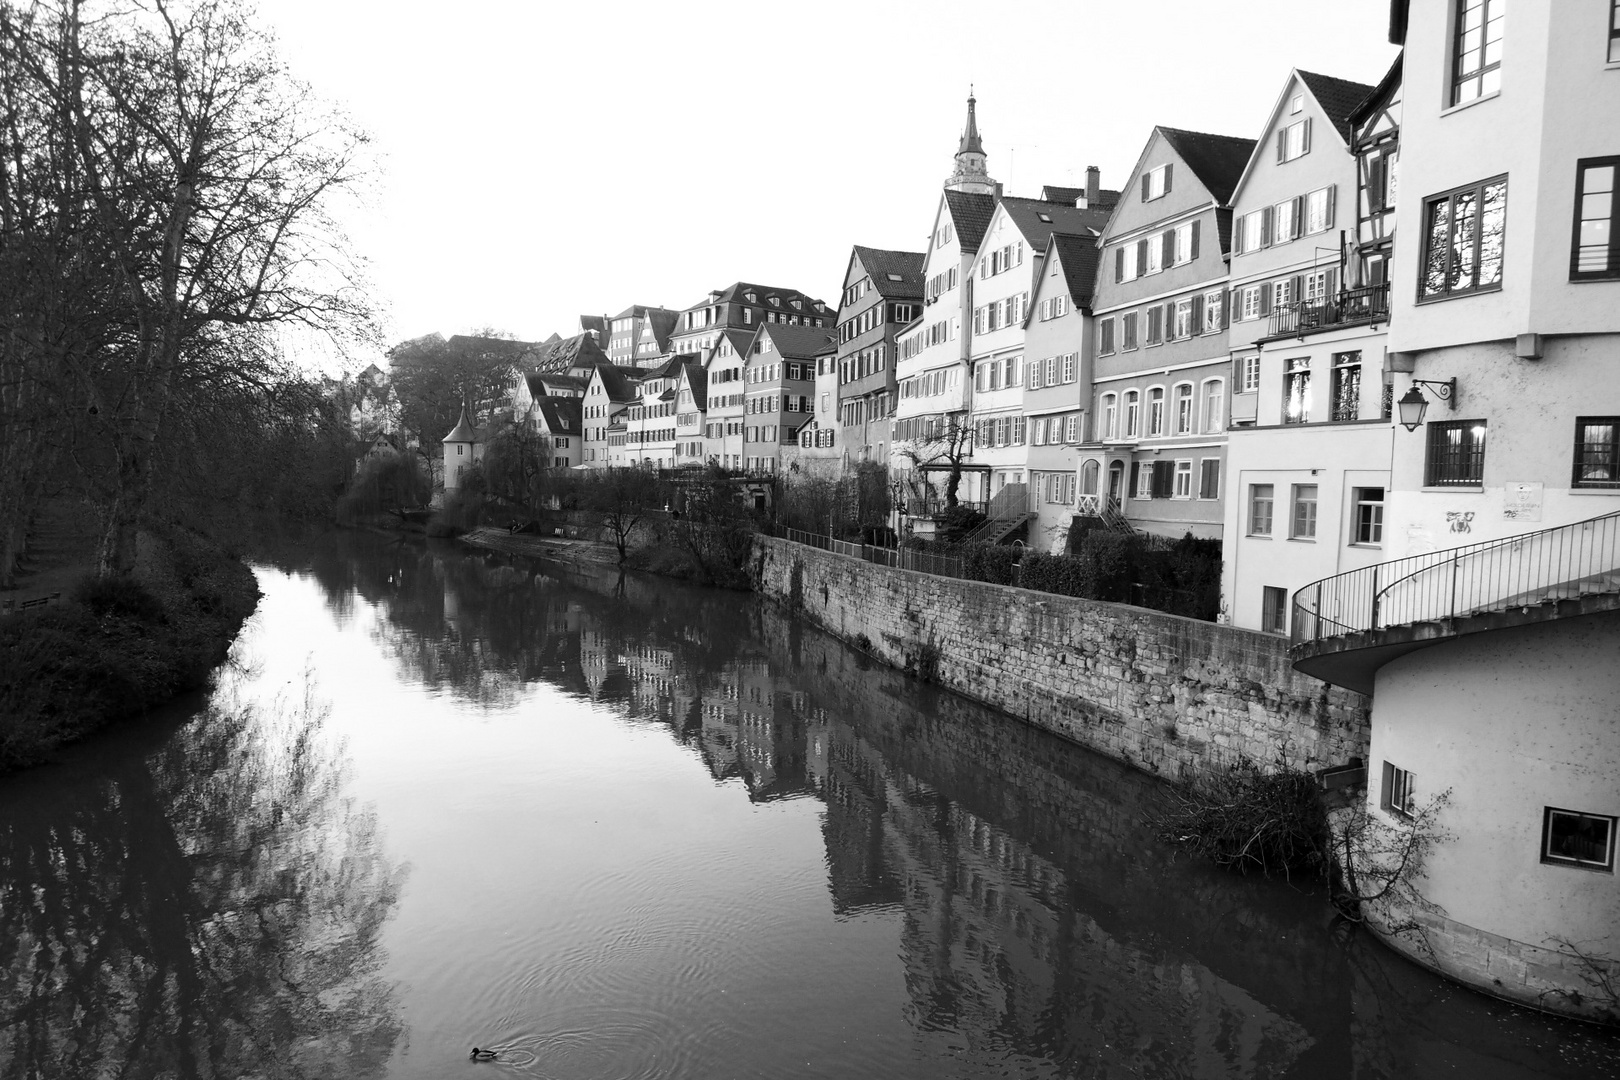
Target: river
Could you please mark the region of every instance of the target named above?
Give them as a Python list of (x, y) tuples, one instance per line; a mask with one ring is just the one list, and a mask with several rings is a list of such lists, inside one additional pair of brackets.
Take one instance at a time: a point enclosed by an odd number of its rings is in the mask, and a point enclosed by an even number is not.
[[(1620, 1076), (1620, 1035), (1506, 1005), (1429, 976), (1334, 917), (1317, 888), (1222, 874), (1161, 845), (1143, 823), (1164, 797), (1160, 782), (893, 672), (748, 596), (368, 534), (344, 532), (258, 563), (263, 599), (210, 695), (72, 748), (59, 763), (0, 780), (0, 1079), (16, 1077), (1039, 1077), (1560, 1078)], [(498, 1049), (494, 1062), (468, 1061), (473, 1045)]]

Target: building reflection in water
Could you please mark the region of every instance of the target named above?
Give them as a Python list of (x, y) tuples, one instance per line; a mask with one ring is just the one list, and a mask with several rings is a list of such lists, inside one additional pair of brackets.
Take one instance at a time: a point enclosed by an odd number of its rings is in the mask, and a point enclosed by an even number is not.
[(1479, 996), (1445, 992), (1432, 978), (1332, 922), (1324, 900), (1281, 884), (1242, 879), (1174, 858), (1143, 823), (1163, 796), (1159, 782), (891, 671), (751, 598), (589, 567), (562, 568), (459, 548), (354, 537), (324, 548), (313, 569), (335, 606), (353, 591), (383, 612), (374, 631), (411, 676), (487, 706), (511, 704), (528, 681), (543, 680), (619, 711), (632, 722), (659, 726), (698, 757), (717, 782), (734, 783), (754, 801), (813, 797), (821, 801), (828, 885), (835, 914), (845, 919), (886, 912), (899, 918), (910, 1024), (918, 1037), (985, 1068), (1012, 1060), (1105, 1076), (1402, 1075), (1402, 1061), (1466, 1062), (1475, 1077), (1541, 1075), (1568, 1034)]

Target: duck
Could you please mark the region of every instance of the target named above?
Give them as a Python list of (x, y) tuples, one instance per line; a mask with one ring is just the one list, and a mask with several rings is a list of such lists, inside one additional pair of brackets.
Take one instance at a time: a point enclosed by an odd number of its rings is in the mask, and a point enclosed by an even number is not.
[(472, 1048), (469, 1058), (476, 1061), (489, 1061), (496, 1060), (498, 1056), (498, 1052), (493, 1050), (485, 1049), (481, 1049), (476, 1046)]

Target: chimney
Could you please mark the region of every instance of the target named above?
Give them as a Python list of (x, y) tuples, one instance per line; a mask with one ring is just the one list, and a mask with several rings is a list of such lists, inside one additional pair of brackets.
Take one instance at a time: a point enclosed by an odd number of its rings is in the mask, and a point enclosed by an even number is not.
[(1088, 206), (1096, 204), (1100, 194), (1100, 169), (1096, 166), (1087, 166), (1086, 171), (1086, 198)]

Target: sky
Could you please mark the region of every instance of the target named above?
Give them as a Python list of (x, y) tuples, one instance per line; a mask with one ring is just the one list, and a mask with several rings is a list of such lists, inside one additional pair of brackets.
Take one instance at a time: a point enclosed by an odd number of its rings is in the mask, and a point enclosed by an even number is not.
[(1082, 186), (1086, 165), (1100, 166), (1103, 187), (1121, 187), (1155, 124), (1256, 138), (1293, 67), (1371, 84), (1381, 79), (1398, 52), (1386, 39), (1388, 0), (1078, 0), (776, 3), (463, 0), (455, 5), (414, 0), (259, 0), (293, 70), (371, 134), (377, 172), (366, 203), (346, 221), (347, 242), (367, 260), (387, 342), (490, 328), (527, 340), (577, 333), (579, 314), (613, 314), (634, 303), (684, 308), (737, 280), (801, 290), (836, 305), (852, 245), (922, 251), (961, 134), (971, 84), (991, 175), (1011, 194), (1037, 196), (1043, 183)]

